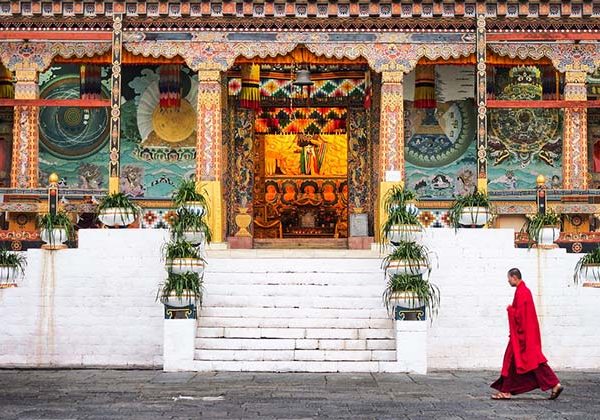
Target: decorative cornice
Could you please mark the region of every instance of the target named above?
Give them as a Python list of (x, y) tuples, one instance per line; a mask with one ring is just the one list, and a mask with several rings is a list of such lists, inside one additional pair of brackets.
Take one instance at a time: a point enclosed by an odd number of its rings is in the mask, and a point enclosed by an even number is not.
[(487, 47), (500, 56), (507, 56), (511, 58), (528, 59), (540, 59), (545, 57), (551, 60), (558, 71), (563, 72), (577, 70), (592, 73), (600, 64), (600, 44), (541, 43), (531, 42), (516, 42), (512, 43), (489, 43)]
[(488, 1), (442, 2), (433, 1), (425, 2), (416, 1), (409, 3), (389, 0), (373, 1), (328, 0), (316, 2), (301, 0), (290, 0), (283, 2), (277, 2), (260, 0), (228, 1), (193, 0), (187, 1), (141, 1), (133, 2), (118, 0), (108, 0), (91, 2), (58, 0), (50, 2), (38, 1), (5, 0), (0, 2), (0, 15), (32, 17), (67, 17), (92, 18), (120, 13), (132, 18), (138, 17), (165, 18), (177, 19), (183, 17), (233, 17), (241, 19), (252, 17), (259, 18), (297, 18), (302, 19), (319, 18), (333, 18), (350, 19), (375, 17), (383, 19), (398, 18), (416, 18), (431, 19), (437, 17), (474, 17), (476, 13), (484, 13), (489, 17), (501, 17), (511, 19), (522, 17), (569, 17), (578, 19), (598, 15), (600, 11), (598, 5), (590, 1), (576, 0), (564, 0), (559, 3), (551, 3), (535, 1)]
[(78, 57), (76, 58), (90, 57), (108, 52), (111, 48), (111, 44), (103, 42), (7, 42), (2, 44), (0, 51), (0, 59), (7, 68), (12, 71), (19, 69), (33, 69), (40, 72), (46, 69), (51, 63), (52, 59), (56, 56), (60, 56), (65, 58)]

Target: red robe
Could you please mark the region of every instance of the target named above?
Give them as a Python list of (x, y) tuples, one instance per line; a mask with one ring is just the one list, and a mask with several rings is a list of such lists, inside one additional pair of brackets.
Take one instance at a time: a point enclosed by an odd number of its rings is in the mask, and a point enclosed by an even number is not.
[(547, 362), (546, 358), (543, 354), (541, 348), (541, 335), (537, 316), (532, 295), (525, 282), (521, 281), (516, 289), (512, 305), (507, 308), (509, 324), (510, 337), (504, 359), (502, 370), (502, 376), (508, 376), (510, 367), (511, 360), (513, 356), (517, 374), (522, 374), (535, 369), (541, 364)]
[(512, 305), (507, 308), (509, 321), (510, 339), (504, 357), (501, 377), (491, 387), (503, 392), (507, 392), (514, 395), (540, 388), (544, 391), (552, 388), (560, 382), (555, 374), (547, 364), (547, 360), (541, 350), (541, 336), (533, 299), (530, 291), (522, 281), (517, 287)]

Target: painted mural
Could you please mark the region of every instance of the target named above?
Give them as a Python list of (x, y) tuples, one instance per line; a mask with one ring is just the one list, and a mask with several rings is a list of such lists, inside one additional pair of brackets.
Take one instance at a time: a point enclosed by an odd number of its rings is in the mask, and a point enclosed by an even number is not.
[(351, 109), (348, 114), (348, 168), (349, 212), (368, 212), (372, 209), (371, 202), (372, 196), (371, 181), (373, 173), (370, 169), (371, 150), (369, 146), (369, 127), (368, 114), (361, 109)]
[[(521, 108), (519, 109), (496, 109), (488, 111), (488, 179), (490, 190), (518, 190), (535, 188), (537, 175), (542, 174), (548, 181), (548, 187), (560, 188), (562, 184), (562, 111), (554, 109)], [(509, 82), (505, 85), (498, 99), (506, 100), (539, 100), (543, 99), (542, 75), (539, 68), (531, 66), (513, 67), (509, 72)]]
[(441, 65), (435, 67), (435, 88), (436, 108), (420, 109), (414, 106), (415, 71), (409, 73), (406, 77), (404, 85), (406, 178), (409, 188), (415, 190), (421, 198), (447, 199), (473, 191), (477, 185), (475, 140), (476, 134), (476, 111), (474, 103), (474, 66), (449, 66)]
[[(49, 173), (55, 172), (59, 174), (60, 184), (63, 188), (76, 188), (91, 189), (108, 188), (108, 109), (100, 108), (41, 107), (39, 112), (40, 162), (40, 185), (47, 186)], [(80, 95), (79, 68), (71, 64), (59, 67), (51, 67), (39, 77), (40, 97), (50, 99), (78, 99)], [(102, 97), (109, 98), (109, 89), (107, 74), (103, 72)]]
[(477, 185), (475, 139), (475, 112), (473, 100), (438, 102), (436, 109), (416, 109), (411, 102), (405, 102), (405, 145), (406, 175), (409, 188), (413, 189), (422, 198), (450, 198), (472, 192)]
[(600, 189), (600, 109), (589, 109), (587, 118), (588, 122), (588, 142), (589, 164), (589, 171), (591, 178), (590, 188), (596, 189)]
[[(125, 67), (123, 73), (121, 119), (121, 190), (132, 197), (142, 198), (167, 198), (180, 179), (194, 175), (195, 158), (197, 77), (186, 68), (182, 68), (181, 83), (181, 106), (163, 110), (160, 105), (158, 67), (134, 67)], [(64, 187), (79, 188), (108, 188), (108, 135), (107, 131), (108, 109), (42, 108), (40, 112), (40, 181), (43, 186), (50, 172), (57, 171)], [(39, 77), (42, 97), (55, 98), (79, 98), (79, 69), (74, 66), (52, 67)], [(104, 86), (103, 93), (108, 98), (108, 86)], [(108, 76), (103, 73), (103, 83), (108, 83)]]
[(345, 177), (347, 173), (347, 135), (329, 135), (325, 134), (313, 135), (298, 134), (300, 135), (281, 134), (283, 135), (264, 135), (265, 149), (265, 176), (288, 176)]
[[(230, 152), (228, 153), (229, 167), (234, 169), (228, 172), (228, 180), (229, 190), (225, 192), (228, 203), (228, 223), (229, 235), (232, 236), (237, 232), (237, 226), (235, 222), (235, 216), (238, 212), (238, 208), (247, 208), (247, 213), (253, 215), (253, 196), (255, 169), (253, 128), (252, 124), (253, 112), (248, 110), (232, 108), (233, 119), (231, 122), (233, 126), (233, 130), (230, 148)], [(249, 228), (252, 232), (253, 225)]]

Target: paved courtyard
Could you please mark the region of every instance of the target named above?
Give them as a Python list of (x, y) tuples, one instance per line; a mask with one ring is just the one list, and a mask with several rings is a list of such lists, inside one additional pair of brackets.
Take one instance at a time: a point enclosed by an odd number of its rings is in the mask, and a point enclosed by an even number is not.
[(434, 372), (427, 376), (395, 374), (186, 373), (166, 373), (148, 370), (0, 370), (0, 419), (108, 419), (125, 418), (147, 419), (170, 418), (285, 418), (289, 419), (324, 418), (365, 419), (474, 419), (497, 418), (540, 419), (600, 419), (600, 399), (598, 395), (600, 372), (563, 372), (559, 374), (566, 389), (558, 401), (548, 401), (545, 394), (536, 392), (508, 401), (491, 401), (489, 384), (497, 375), (493, 372)]

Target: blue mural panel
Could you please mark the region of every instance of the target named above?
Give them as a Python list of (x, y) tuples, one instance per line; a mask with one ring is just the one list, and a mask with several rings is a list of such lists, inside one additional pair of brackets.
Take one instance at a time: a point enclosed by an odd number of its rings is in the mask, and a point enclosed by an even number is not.
[[(132, 67), (124, 67), (122, 83), (121, 131), (121, 190), (131, 196), (141, 198), (168, 198), (181, 177), (193, 177), (195, 165), (197, 75), (192, 75), (188, 68), (182, 68), (181, 83), (182, 99), (180, 108), (163, 109), (159, 105), (159, 76), (158, 67)], [(55, 108), (42, 108), (40, 112), (40, 163), (41, 183), (47, 182), (48, 174), (54, 171), (58, 172), (63, 186), (77, 188), (108, 188), (108, 110), (102, 109)], [(47, 98), (79, 98), (79, 70), (77, 66), (51, 67), (40, 78), (41, 91)], [(108, 98), (108, 85), (102, 90)], [(107, 83), (107, 75), (103, 73), (103, 83)]]

